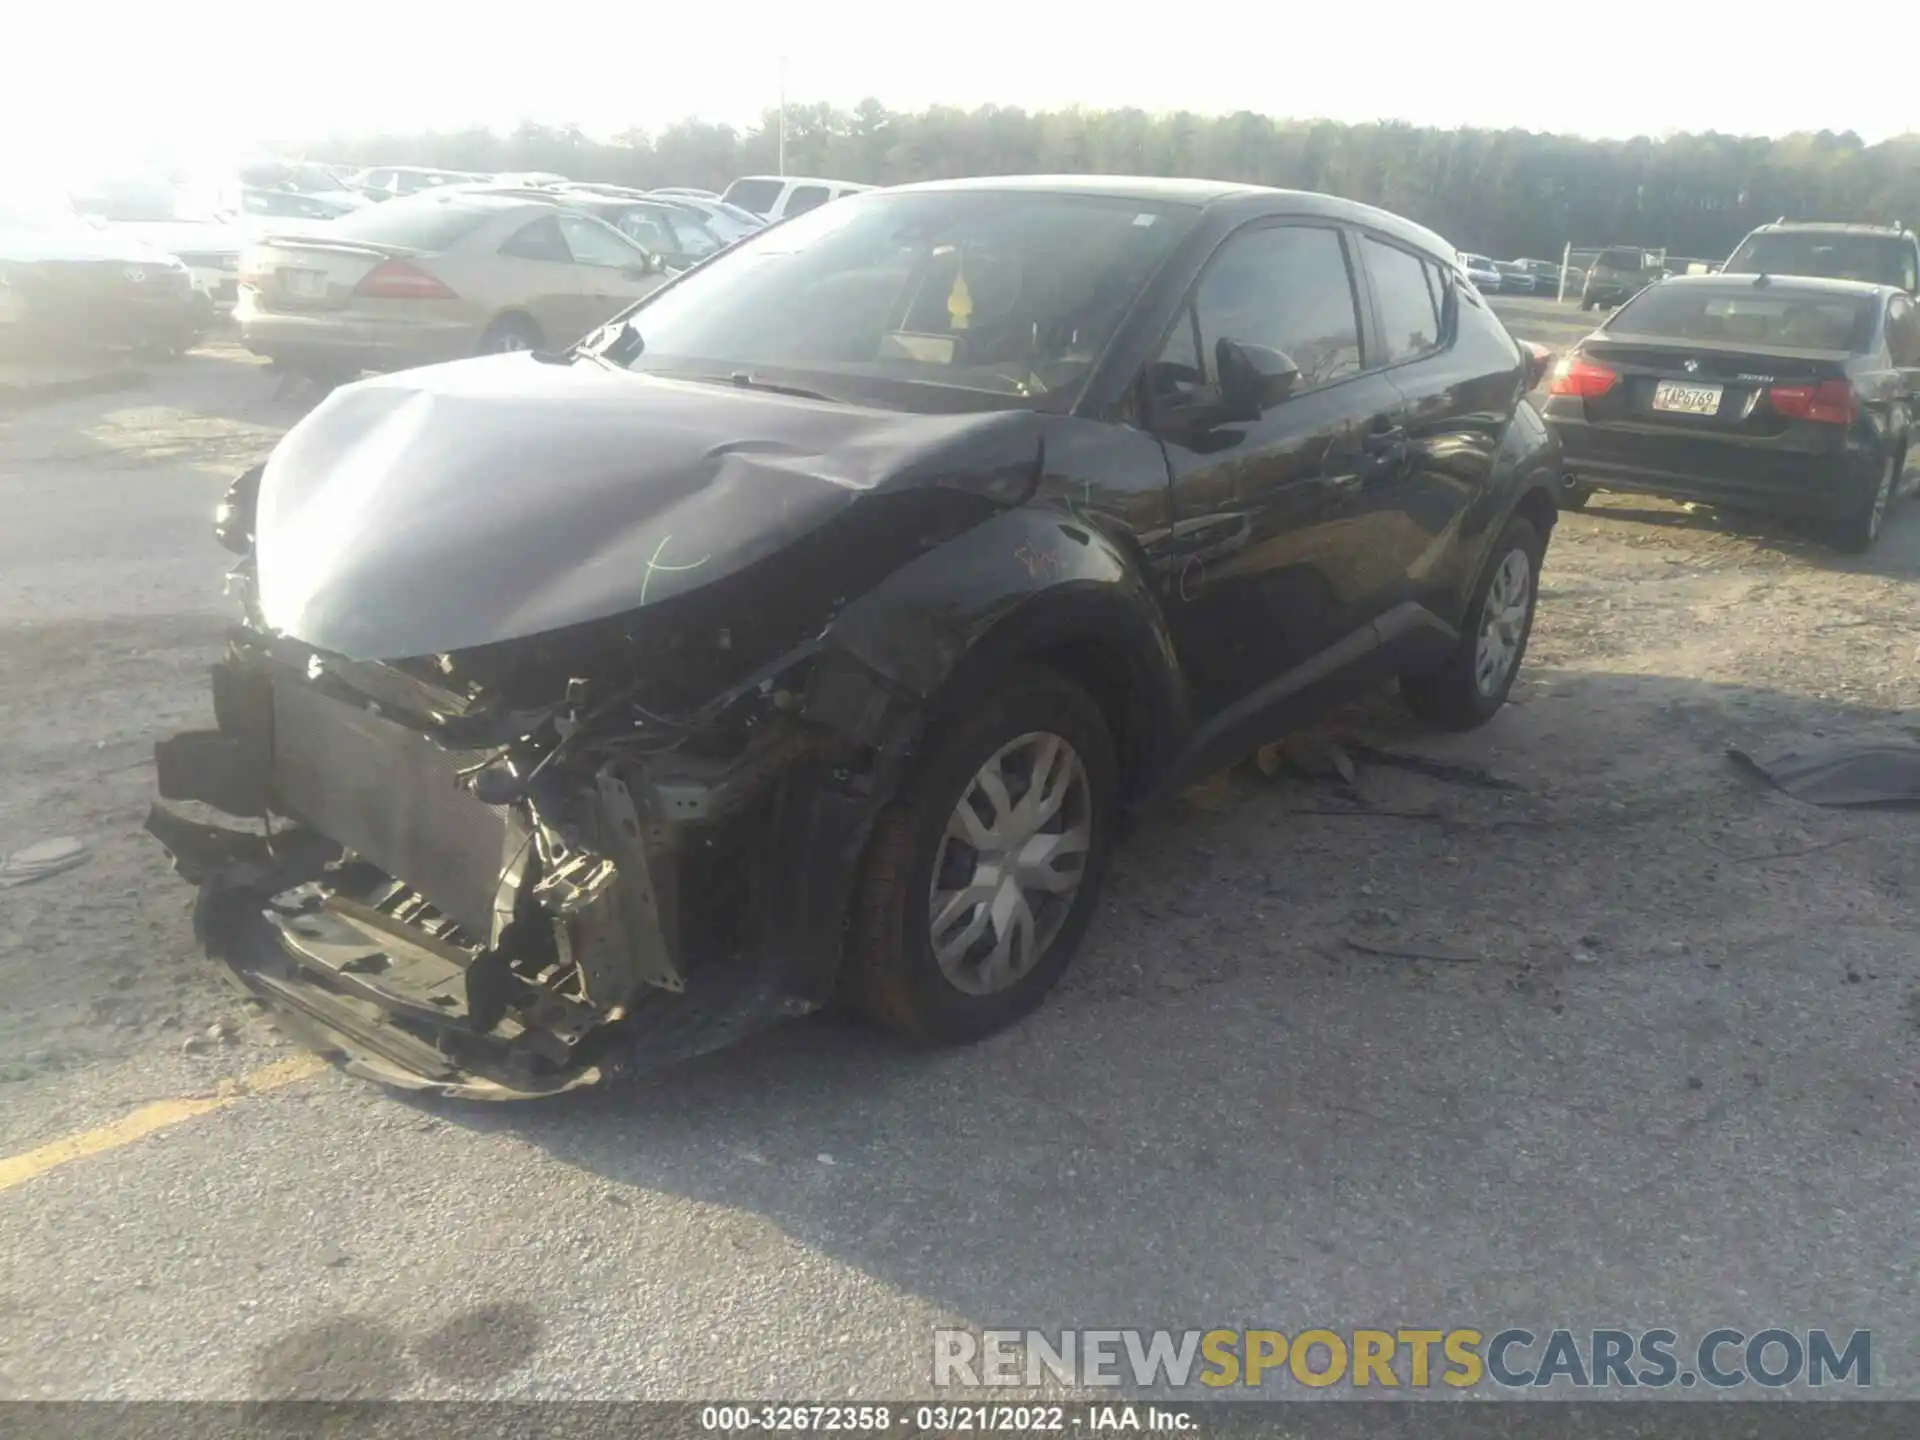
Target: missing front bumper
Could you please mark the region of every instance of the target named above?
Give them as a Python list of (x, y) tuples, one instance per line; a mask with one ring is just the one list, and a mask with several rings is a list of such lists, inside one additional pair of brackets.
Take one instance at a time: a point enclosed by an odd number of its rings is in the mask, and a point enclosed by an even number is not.
[[(719, 956), (690, 987), (683, 968), (689, 939), (678, 907), (684, 835), (634, 796), (610, 765), (582, 778), (580, 802), (590, 822), (586, 833), (550, 831), (527, 804), (487, 805), (461, 779), (473, 756), (444, 749), (419, 731), (272, 668), (222, 663), (213, 684), (220, 729), (177, 736), (156, 747), (162, 801), (202, 802), (233, 815), (275, 816), (256, 832), (194, 821), (162, 802), (146, 826), (169, 850), (181, 875), (202, 887), (196, 925), (206, 951), (296, 1036), (354, 1072), (387, 1084), (482, 1099), (552, 1095), (635, 1067), (695, 1054), (801, 1008)], [(698, 795), (679, 800), (703, 814)]]

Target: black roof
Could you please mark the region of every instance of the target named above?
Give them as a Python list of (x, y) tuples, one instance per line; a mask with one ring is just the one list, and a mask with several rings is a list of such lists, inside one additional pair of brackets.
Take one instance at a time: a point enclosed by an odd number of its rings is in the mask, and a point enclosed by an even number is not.
[(1210, 179), (1076, 174), (995, 176), (929, 181), (894, 187), (892, 191), (1016, 191), (1109, 197), (1152, 204), (1175, 204), (1234, 212), (1244, 219), (1267, 214), (1309, 215), (1373, 227), (1451, 260), (1455, 249), (1436, 233), (1402, 216), (1332, 195)]

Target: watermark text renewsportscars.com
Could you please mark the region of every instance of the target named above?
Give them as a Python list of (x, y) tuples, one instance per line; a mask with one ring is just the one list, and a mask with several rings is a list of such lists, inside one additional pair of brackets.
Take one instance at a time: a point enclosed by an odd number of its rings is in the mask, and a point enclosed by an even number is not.
[(1789, 1386), (1867, 1388), (1873, 1384), (1871, 1331), (1773, 1326), (1752, 1330), (1718, 1326), (1687, 1338), (1672, 1329), (1471, 1328), (1307, 1329), (1292, 1333), (1266, 1329), (1158, 1330), (935, 1330), (933, 1338), (933, 1384), (963, 1390), (1063, 1385), (1224, 1392), (1348, 1386), (1380, 1393), (1441, 1388), (1568, 1389), (1776, 1389)]

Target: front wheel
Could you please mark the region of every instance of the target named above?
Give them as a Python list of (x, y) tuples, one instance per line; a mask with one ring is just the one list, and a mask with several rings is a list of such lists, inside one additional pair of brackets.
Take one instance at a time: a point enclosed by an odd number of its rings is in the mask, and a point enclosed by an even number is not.
[(1529, 640), (1537, 596), (1537, 580), (1546, 540), (1527, 519), (1515, 516), (1502, 533), (1471, 604), (1458, 642), (1438, 670), (1401, 676), (1402, 697), (1418, 718), (1444, 729), (1469, 730), (1487, 722), (1503, 706), (1518, 673)]
[(898, 799), (879, 817), (857, 893), (848, 954), (850, 998), (871, 1017), (908, 1038), (952, 1045), (982, 1039), (1034, 1010), (1063, 975), (1091, 919), (1109, 846), (1118, 787), (1115, 745), (1098, 708), (1084, 690), (1046, 669), (1022, 669), (997, 686), (981, 705), (943, 728)]

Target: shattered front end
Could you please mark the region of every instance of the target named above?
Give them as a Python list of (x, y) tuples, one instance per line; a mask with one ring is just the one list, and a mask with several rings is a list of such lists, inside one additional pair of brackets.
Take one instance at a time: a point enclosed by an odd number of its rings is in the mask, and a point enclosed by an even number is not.
[[(846, 899), (886, 763), (887, 693), (850, 669), (807, 654), (726, 694), (685, 723), (654, 716), (631, 691), (573, 677), (557, 702), (529, 711), (457, 668), (353, 663), (241, 629), (213, 673), (217, 729), (180, 735), (157, 746), (160, 796), (147, 825), (201, 892), (195, 925), (205, 949), (296, 1036), (360, 1074), (388, 1084), (491, 1099), (542, 1095), (715, 1048), (760, 1025), (817, 1007), (831, 997)], [(259, 823), (248, 829), (197, 822), (166, 802), (197, 802)]]
[[(930, 417), (810, 404), (728, 386), (676, 384), (582, 366), (507, 362), (432, 367), (341, 388), (288, 433), (268, 463), (237, 480), (215, 517), (244, 617), (214, 673), (215, 729), (176, 736), (157, 747), (160, 798), (148, 825), (202, 892), (196, 919), (204, 947), (296, 1034), (361, 1073), (390, 1084), (493, 1097), (540, 1095), (718, 1047), (760, 1024), (822, 1006), (834, 993), (852, 889), (872, 823), (899, 783), (927, 695), (897, 678), (912, 667), (840, 632), (887, 577), (1020, 503), (1037, 481), (1040, 431), (1029, 412)], [(164, 802), (197, 802), (248, 823), (207, 824)]]

